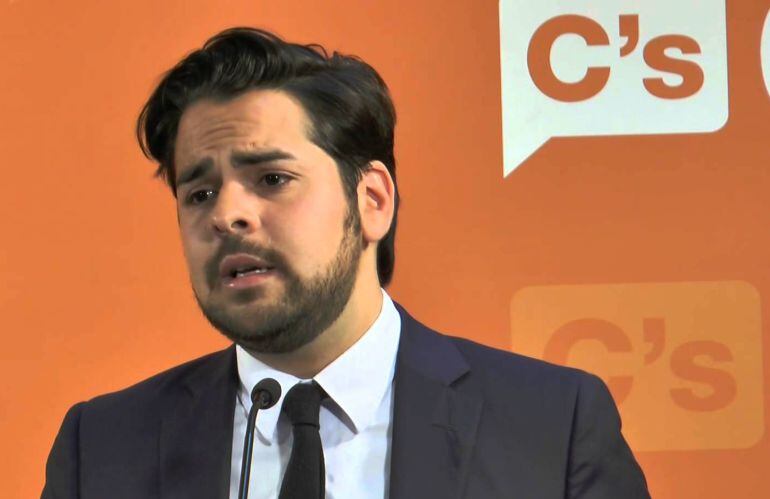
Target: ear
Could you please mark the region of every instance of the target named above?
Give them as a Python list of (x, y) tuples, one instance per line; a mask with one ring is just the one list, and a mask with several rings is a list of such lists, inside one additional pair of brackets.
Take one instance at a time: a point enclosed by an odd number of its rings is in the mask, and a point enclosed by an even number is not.
[(357, 188), (358, 198), (358, 204), (361, 222), (362, 236), (367, 243), (376, 243), (384, 237), (390, 228), (394, 214), (395, 198), (395, 186), (392, 178), (385, 165), (379, 161), (372, 161), (364, 172)]

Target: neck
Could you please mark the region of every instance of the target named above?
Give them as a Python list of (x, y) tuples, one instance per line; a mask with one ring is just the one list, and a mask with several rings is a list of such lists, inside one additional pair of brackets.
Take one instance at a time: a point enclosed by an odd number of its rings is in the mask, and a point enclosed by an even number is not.
[(280, 354), (270, 354), (248, 351), (251, 355), (272, 368), (292, 375), (302, 379), (311, 379), (356, 343), (372, 325), (380, 313), (383, 301), (379, 281), (374, 286), (360, 281), (355, 285), (349, 301), (340, 315), (331, 326), (321, 333), (311, 342), (292, 352)]

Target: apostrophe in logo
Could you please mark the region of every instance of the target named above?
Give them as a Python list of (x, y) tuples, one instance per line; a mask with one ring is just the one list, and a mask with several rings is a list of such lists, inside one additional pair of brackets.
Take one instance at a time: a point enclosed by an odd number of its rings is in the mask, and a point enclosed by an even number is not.
[(552, 362), (581, 368), (601, 376), (610, 389), (623, 414), (625, 435), (636, 450), (683, 450), (744, 448), (754, 446), (761, 438), (764, 430), (760, 306), (758, 292), (746, 282), (729, 282), (550, 286), (524, 288), (514, 295), (511, 304), (512, 350)]
[(761, 63), (765, 85), (769, 95), (770, 93), (770, 10), (765, 19), (762, 36), (761, 45)]
[(725, 2), (714, 0), (683, 0), (675, 2), (660, 0), (599, 2), (586, 0), (558, 1), (500, 0), (500, 22), (504, 163), (505, 177), (552, 137), (567, 136), (700, 133), (718, 130), (726, 123), (728, 116), (728, 97)]

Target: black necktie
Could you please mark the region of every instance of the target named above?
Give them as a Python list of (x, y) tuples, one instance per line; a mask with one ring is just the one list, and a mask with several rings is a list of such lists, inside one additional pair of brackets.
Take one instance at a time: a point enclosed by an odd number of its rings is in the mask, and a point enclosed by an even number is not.
[(326, 396), (321, 387), (314, 382), (306, 384), (297, 384), (289, 390), (283, 403), (282, 412), (286, 414), (293, 427), (293, 443), (290, 459), (282, 483), (279, 499), (323, 499), (325, 495), (325, 470), (322, 446), (319, 431), (319, 413), (321, 401)]

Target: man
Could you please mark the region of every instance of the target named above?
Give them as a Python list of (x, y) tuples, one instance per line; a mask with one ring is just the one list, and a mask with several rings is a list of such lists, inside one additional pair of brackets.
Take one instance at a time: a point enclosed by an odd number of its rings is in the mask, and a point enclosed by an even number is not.
[(159, 162), (158, 174), (168, 182), (177, 200), (178, 221), (193, 289), (204, 316), (235, 345), (168, 371), (125, 390), (75, 405), (67, 414), (49, 457), (44, 498), (237, 498), (250, 393), (260, 379), (275, 378), (283, 392), (276, 406), (258, 412), (250, 480), (249, 497), (314, 498), (324, 496), (338, 498), (648, 498), (645, 480), (621, 434), (618, 414), (605, 385), (594, 376), (435, 333), (415, 320), (383, 291), (392, 277), (398, 199), (393, 151), (394, 110), (386, 86), (374, 69), (356, 58), (325, 54), (321, 48), (287, 43), (264, 31), (241, 28), (221, 32), (174, 67), (163, 79), (141, 113), (137, 133), (145, 153)]

